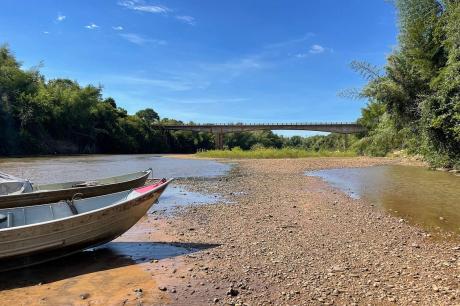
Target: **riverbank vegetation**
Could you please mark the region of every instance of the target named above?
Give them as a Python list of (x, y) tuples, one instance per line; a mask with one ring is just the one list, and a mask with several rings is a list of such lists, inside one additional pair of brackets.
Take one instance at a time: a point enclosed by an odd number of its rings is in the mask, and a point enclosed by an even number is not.
[(239, 147), (235, 147), (230, 150), (217, 150), (201, 151), (196, 153), (197, 157), (216, 158), (250, 159), (266, 159), (271, 158), (275, 159), (280, 158), (295, 158), (318, 157), (352, 157), (357, 156), (355, 151), (340, 151), (322, 150), (316, 151), (297, 148), (292, 148), (288, 147), (279, 149), (258, 147), (250, 150), (243, 150)]
[(2, 46), (0, 52), (0, 155), (59, 154), (92, 153), (137, 153), (194, 152), (199, 148), (213, 148), (213, 136), (205, 133), (193, 133), (185, 131), (166, 132), (152, 126), (157, 123), (181, 123), (177, 121), (164, 118), (160, 120), (159, 116), (154, 110), (149, 108), (130, 114), (124, 109), (118, 106), (114, 98), (102, 98), (102, 88), (90, 85), (82, 86), (75, 81), (64, 79), (46, 80), (37, 68), (24, 70), (6, 45)]
[(396, 0), (395, 4), (398, 12), (400, 32), (399, 37), (399, 45), (388, 58), (383, 71), (367, 63), (354, 62), (352, 66), (370, 82), (358, 95), (359, 98), (367, 98), (369, 102), (362, 112), (360, 123), (370, 131), (354, 144), (358, 153), (383, 156), (394, 150), (402, 149), (412, 154), (420, 154), (434, 167), (460, 167), (460, 0)]
[[(162, 118), (151, 108), (140, 110), (132, 115), (118, 105), (112, 97), (103, 98), (102, 88), (90, 85), (82, 86), (75, 81), (67, 79), (58, 79), (46, 80), (37, 68), (23, 69), (8, 47), (3, 45), (0, 50), (0, 155), (63, 154), (92, 153), (193, 153), (199, 150), (208, 150), (214, 148), (214, 136), (209, 133), (195, 133), (188, 131), (167, 131), (161, 128), (161, 125), (184, 123), (173, 119)], [(225, 135), (225, 146), (230, 149), (237, 147), (244, 149), (256, 147), (276, 148), (291, 147), (312, 151), (329, 150), (345, 150), (349, 145), (349, 136), (337, 135), (286, 138), (269, 131), (252, 132), (232, 133)]]

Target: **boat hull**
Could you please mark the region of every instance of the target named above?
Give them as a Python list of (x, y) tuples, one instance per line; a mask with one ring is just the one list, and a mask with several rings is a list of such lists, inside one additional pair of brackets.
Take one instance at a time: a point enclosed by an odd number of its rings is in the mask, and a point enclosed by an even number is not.
[(151, 172), (146, 172), (145, 174), (135, 179), (117, 183), (103, 185), (79, 187), (57, 190), (39, 191), (12, 195), (0, 196), (0, 209), (36, 205), (56, 202), (62, 200), (67, 200), (72, 198), (77, 193), (81, 194), (81, 198), (85, 198), (98, 196), (136, 188), (144, 185)]
[(144, 195), (130, 201), (89, 214), (78, 215), (73, 218), (65, 219), (36, 226), (23, 227), (10, 231), (0, 232), (0, 271), (6, 271), (36, 264), (65, 256), (106, 243), (116, 238), (125, 232), (140, 220), (158, 199), (167, 186), (166, 182), (154, 192)]

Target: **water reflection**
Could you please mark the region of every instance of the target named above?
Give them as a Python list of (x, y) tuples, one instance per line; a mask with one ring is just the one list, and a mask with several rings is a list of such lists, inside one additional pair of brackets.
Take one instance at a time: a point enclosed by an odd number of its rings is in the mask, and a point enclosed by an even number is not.
[(184, 187), (172, 184), (169, 188), (165, 190), (158, 203), (152, 207), (150, 212), (160, 212), (170, 214), (177, 208), (186, 207), (193, 205), (208, 204), (213, 204), (224, 201), (221, 195), (205, 194), (189, 191), (184, 188)]
[(306, 174), (320, 177), (355, 198), (362, 198), (398, 216), (406, 219), (429, 230), (440, 230), (460, 233), (460, 178), (447, 173), (428, 170), (420, 167), (398, 166), (393, 165), (361, 168), (330, 169), (310, 172)]
[(172, 243), (152, 242), (112, 242), (102, 246), (49, 262), (26, 268), (0, 273), (0, 291), (10, 289), (31, 286), (41, 283), (49, 283), (67, 279), (81, 275), (89, 275), (96, 272), (116, 269), (150, 261), (166, 259), (184, 255), (215, 247), (218, 245), (210, 244)]

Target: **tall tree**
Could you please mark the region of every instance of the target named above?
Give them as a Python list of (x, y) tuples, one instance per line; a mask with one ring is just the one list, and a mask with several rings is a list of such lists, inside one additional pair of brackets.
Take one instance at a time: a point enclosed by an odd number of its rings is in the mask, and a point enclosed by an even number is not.
[(396, 0), (395, 3), (398, 13), (400, 31), (398, 48), (389, 56), (384, 75), (372, 78), (361, 94), (372, 102), (363, 110), (362, 122), (370, 129), (369, 135), (361, 140), (364, 149), (368, 147), (370, 152), (378, 152), (383, 155), (394, 149), (407, 148), (412, 152), (421, 153), (435, 166), (460, 166), (459, 158), (460, 150), (458, 130), (460, 125), (458, 94), (460, 89), (459, 74), (459, 46), (460, 42), (459, 9), (459, 0), (440, 1), (432, 0)]

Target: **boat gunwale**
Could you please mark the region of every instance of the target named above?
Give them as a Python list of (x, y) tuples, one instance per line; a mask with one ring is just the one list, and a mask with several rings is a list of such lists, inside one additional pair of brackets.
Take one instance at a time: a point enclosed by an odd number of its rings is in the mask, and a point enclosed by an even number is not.
[[(170, 182), (175, 179), (171, 178), (166, 181), (160, 184), (151, 190), (150, 190), (145, 193), (140, 194), (135, 197), (131, 199), (126, 199), (120, 202), (115, 203), (104, 207), (89, 211), (79, 214), (69, 216), (53, 220), (45, 221), (26, 225), (22, 225), (13, 227), (0, 229), (0, 234), (6, 233), (10, 231), (28, 228), (32, 228), (36, 226), (40, 226), (57, 222), (70, 220), (76, 218), (82, 217), (105, 210), (121, 205), (125, 204), (156, 192), (161, 189), (166, 187)], [(86, 199), (91, 199), (103, 197), (108, 195), (102, 195), (94, 197), (86, 198)], [(60, 202), (53, 202), (55, 203), (41, 204), (42, 205), (51, 205)], [(129, 190), (128, 194), (136, 190), (136, 188)], [(4, 208), (7, 209), (16, 209), (14, 208)], [(34, 206), (41, 206), (39, 205), (31, 205)], [(149, 186), (156, 184), (146, 185)], [(127, 192), (125, 191), (119, 191), (122, 192)], [(25, 208), (24, 206), (20, 208)]]
[[(142, 178), (147, 175), (147, 177), (154, 171), (150, 168), (145, 170), (135, 172), (122, 175), (100, 178), (92, 180), (90, 181), (97, 181), (126, 176), (139, 173), (139, 174), (144, 173), (138, 177), (128, 180), (124, 181), (98, 185), (90, 186), (83, 186), (66, 188), (58, 189), (53, 189), (37, 190), (25, 193), (13, 194), (0, 195), (0, 201), (4, 197), (13, 197), (32, 194), (45, 194), (53, 192), (62, 191), (70, 191), (84, 188), (87, 189), (96, 188), (100, 187), (132, 182)], [(67, 184), (81, 182), (85, 181), (70, 181), (66, 182), (54, 183), (56, 184)], [(37, 184), (37, 186), (42, 186), (53, 185), (55, 184)]]

